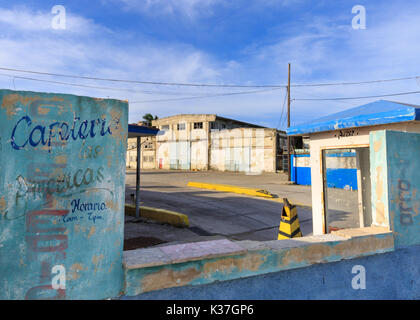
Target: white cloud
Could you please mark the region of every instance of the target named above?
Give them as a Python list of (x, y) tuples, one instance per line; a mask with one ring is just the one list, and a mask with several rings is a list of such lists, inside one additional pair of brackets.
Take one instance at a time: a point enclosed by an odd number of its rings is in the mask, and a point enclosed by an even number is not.
[[(282, 37), (268, 45), (263, 46), (251, 45), (244, 52), (248, 58), (248, 63), (254, 70), (265, 69), (264, 78), (284, 83), (287, 78), (287, 63), (292, 62), (292, 82), (304, 83), (352, 82), (420, 75), (420, 61), (417, 56), (420, 51), (420, 21), (417, 14), (419, 5), (398, 10), (391, 7), (377, 7), (375, 11), (368, 11), (368, 24), (366, 30), (352, 30), (351, 25), (351, 17), (346, 21), (341, 18), (322, 17), (315, 19), (309, 24), (299, 26), (300, 30), (296, 30), (287, 38)], [(354, 97), (414, 91), (420, 91), (419, 83), (414, 80), (365, 85), (347, 86), (292, 88), (292, 98), (309, 98)], [(373, 99), (338, 101), (293, 101), (292, 106), (292, 124), (310, 120), (317, 117), (380, 99)], [(385, 98), (383, 99), (420, 104), (420, 94)], [(279, 73), (284, 81), (279, 80)]]
[(224, 0), (114, 0), (122, 3), (127, 10), (132, 10), (144, 13), (155, 15), (167, 15), (180, 14), (190, 18), (195, 18), (197, 15), (210, 14), (212, 9), (215, 5), (223, 4)]
[[(32, 11), (23, 6), (19, 6), (12, 9), (0, 8), (0, 24), (2, 33), (9, 31), (38, 32), (58, 32), (52, 28), (52, 21), (54, 14), (50, 12)], [(106, 29), (95, 24), (92, 20), (81, 17), (82, 16), (75, 15), (68, 11), (66, 11), (66, 29), (57, 31), (63, 34), (69, 34), (73, 35), (90, 34), (96, 31), (105, 31)]]
[[(220, 60), (188, 44), (176, 43), (163, 43), (144, 38), (134, 41), (128, 36), (121, 42), (122, 34), (116, 34), (93, 21), (71, 13), (67, 32), (50, 31), (50, 12), (34, 12), (26, 8), (0, 9), (0, 66), (59, 73), (137, 80), (175, 82), (259, 84), (287, 83), (287, 63), (292, 61), (292, 83), (357, 81), (401, 77), (420, 74), (420, 61), (417, 57), (420, 47), (419, 35), (420, 23), (416, 14), (418, 8), (395, 13), (394, 8), (378, 7), (375, 13), (368, 12), (367, 30), (351, 30), (351, 15), (346, 25), (342, 17), (314, 17), (310, 23), (291, 24), (288, 37), (271, 35), (268, 44), (263, 45), (258, 41), (249, 45), (236, 59)], [(179, 113), (215, 113), (240, 119), (276, 125), (283, 105), (284, 91), (173, 102), (130, 104), (130, 121), (136, 121), (146, 112), (164, 116)], [(100, 86), (117, 86), (139, 90), (166, 92), (161, 94), (108, 91), (40, 83), (17, 79), (0, 76), (0, 87), (30, 90), (64, 92), (91, 96), (120, 98), (138, 101), (181, 97), (180, 92), (187, 96), (245, 90), (146, 86), (43, 77), (52, 80), (83, 83)], [(359, 96), (419, 90), (418, 84), (414, 81), (345, 87), (292, 88), (292, 98), (315, 97)], [(365, 103), (370, 100), (357, 101), (313, 102), (293, 101), (292, 106), (292, 124)], [(418, 103), (419, 95), (389, 98), (404, 102)], [(179, 4), (198, 10), (199, 4), (195, 1), (183, 1)], [(166, 6), (175, 6), (175, 2), (168, 0)], [(202, 5), (211, 6), (212, 1), (204, 1)], [(153, 5), (165, 5), (159, 1)], [(174, 12), (182, 9), (173, 7)], [(130, 2), (135, 5), (134, 0), (124, 0)]]
[(277, 6), (283, 7), (295, 5), (303, 2), (305, 0), (237, 0), (233, 1), (219, 0), (102, 0), (103, 3), (113, 2), (122, 4), (124, 9), (154, 16), (161, 16), (168, 15), (185, 17), (194, 21), (197, 17), (210, 16), (214, 14), (217, 8), (238, 8), (238, 10), (253, 10), (258, 7), (261, 8)]
[[(141, 42), (128, 41), (122, 46), (120, 36), (109, 32), (104, 38), (104, 28), (85, 18), (73, 15), (73, 20), (88, 24), (91, 31), (87, 33), (64, 33), (68, 30), (51, 32), (47, 25), (49, 14), (45, 12), (34, 12), (27, 8), (11, 9), (0, 9), (0, 13), (7, 13), (0, 21), (2, 28), (0, 40), (0, 66), (18, 69), (109, 78), (154, 81), (179, 82), (215, 82), (219, 77), (223, 79), (223, 65), (215, 61), (205, 53), (191, 46), (182, 44), (164, 44), (146, 40)], [(180, 88), (128, 84), (90, 81), (0, 71), (0, 87), (21, 90), (28, 90), (69, 93), (100, 97), (108, 97), (133, 100), (145, 100), (178, 97)], [(98, 86), (127, 88), (133, 91), (111, 91), (30, 81), (6, 76), (4, 74), (91, 85)], [(146, 112), (150, 112), (154, 105), (130, 105), (130, 120), (134, 121)], [(180, 112), (181, 101), (174, 110), (172, 105), (154, 112), (158, 114)], [(203, 89), (192, 89), (184, 95), (200, 95)], [(142, 93), (142, 91), (156, 92), (165, 94)], [(226, 69), (232, 68), (232, 64), (227, 63)], [(15, 21), (27, 21), (23, 25)]]

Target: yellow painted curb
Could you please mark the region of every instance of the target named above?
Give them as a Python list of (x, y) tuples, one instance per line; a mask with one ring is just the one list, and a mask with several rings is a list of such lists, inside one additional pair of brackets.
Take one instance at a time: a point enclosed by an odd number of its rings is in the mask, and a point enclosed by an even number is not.
[[(283, 204), (283, 199), (276, 196), (276, 195), (272, 194), (265, 190), (259, 189), (244, 188), (242, 187), (227, 185), (215, 184), (195, 182), (188, 182), (187, 186), (205, 189), (213, 190), (218, 191), (231, 192), (241, 194), (263, 197), (268, 200), (275, 201)], [(294, 205), (304, 207), (312, 207), (309, 205), (300, 203), (292, 201)]]
[(219, 191), (228, 192), (238, 193), (239, 194), (243, 194), (268, 198), (275, 198), (275, 195), (274, 195), (269, 192), (265, 190), (260, 189), (248, 188), (241, 187), (229, 185), (215, 184), (206, 183), (192, 182), (188, 182), (187, 186), (199, 188)]
[[(145, 218), (151, 219), (157, 221), (170, 224), (177, 227), (189, 227), (189, 220), (187, 215), (180, 213), (168, 210), (144, 206), (140, 206), (140, 217)], [(135, 206), (129, 204), (125, 204), (125, 214), (132, 216), (135, 216)]]

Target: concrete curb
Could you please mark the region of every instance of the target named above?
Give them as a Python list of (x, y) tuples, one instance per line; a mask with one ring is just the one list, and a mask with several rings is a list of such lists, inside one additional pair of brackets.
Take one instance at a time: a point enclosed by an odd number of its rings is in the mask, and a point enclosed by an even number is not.
[[(278, 197), (278, 196), (267, 191), (262, 189), (247, 188), (235, 186), (227, 185), (216, 184), (206, 183), (192, 182), (188, 182), (187, 186), (198, 188), (206, 189), (225, 192), (229, 192), (246, 195), (262, 197), (267, 200), (283, 203), (283, 199)], [(293, 205), (311, 208), (312, 206), (307, 204), (299, 203), (289, 199)]]
[(277, 197), (266, 190), (251, 188), (247, 188), (229, 185), (215, 184), (208, 183), (192, 182), (188, 182), (187, 186), (218, 191), (238, 193), (239, 194), (244, 194), (254, 196), (269, 198), (274, 198)]
[[(166, 223), (170, 224), (177, 227), (185, 227), (185, 228), (189, 227), (189, 220), (187, 215), (180, 213), (168, 210), (163, 209), (144, 206), (140, 206), (140, 217), (145, 218), (151, 219), (159, 222)], [(132, 216), (135, 216), (135, 205), (125, 204), (125, 214)]]

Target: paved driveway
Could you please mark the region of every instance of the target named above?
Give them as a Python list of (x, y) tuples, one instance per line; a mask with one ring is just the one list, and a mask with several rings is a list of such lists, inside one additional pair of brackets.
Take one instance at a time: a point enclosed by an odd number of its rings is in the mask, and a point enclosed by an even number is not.
[[(289, 185), (285, 184), (287, 177), (283, 174), (265, 174), (257, 176), (252, 176), (236, 173), (208, 172), (191, 172), (156, 170), (143, 170), (141, 176), (141, 201), (143, 205), (167, 209), (187, 214), (189, 218), (191, 227), (187, 229), (182, 229), (155, 223), (134, 223), (126, 221), (126, 238), (143, 237), (152, 237), (167, 242), (182, 242), (199, 241), (211, 238), (228, 238), (234, 240), (257, 240), (261, 241), (277, 239), (277, 235), (282, 207), (281, 203), (266, 199), (246, 196), (230, 193), (199, 189), (186, 186), (189, 181), (207, 182), (268, 189), (272, 193), (288, 197), (291, 202), (297, 201), (301, 203), (310, 201), (310, 187)], [(298, 214), (301, 224), (302, 235), (308, 235), (312, 233), (312, 218), (311, 209), (306, 207), (298, 207)], [(135, 193), (135, 170), (127, 170), (126, 183), (126, 201), (131, 203), (132, 199), (130, 195)]]

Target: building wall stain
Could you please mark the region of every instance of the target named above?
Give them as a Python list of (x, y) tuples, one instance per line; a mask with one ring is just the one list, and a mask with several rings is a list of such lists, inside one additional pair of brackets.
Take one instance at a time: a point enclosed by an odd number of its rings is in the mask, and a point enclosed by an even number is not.
[(190, 285), (199, 285), (211, 283), (215, 281), (223, 281), (252, 276), (256, 276), (279, 271), (305, 267), (315, 264), (336, 261), (380, 253), (394, 251), (394, 239), (392, 233), (385, 233), (363, 237), (357, 237), (342, 241), (335, 241), (323, 243), (308, 243), (302, 246), (292, 248), (272, 249), (263, 249), (249, 250), (244, 254), (173, 264), (159, 266), (125, 270), (125, 295), (134, 296), (145, 292), (167, 288)]
[[(122, 251), (123, 225), (117, 222), (123, 219), (123, 206), (118, 204), (124, 201), (125, 167), (124, 159), (126, 151), (128, 107), (126, 102), (108, 99), (96, 99), (71, 95), (4, 90), (0, 90), (0, 288), (0, 299), (100, 299), (118, 295), (122, 287)], [(67, 280), (64, 288), (54, 289), (52, 285), (54, 267), (63, 267)], [(108, 229), (106, 234), (101, 231)]]
[(382, 137), (386, 141), (387, 151), (388, 181), (388, 191), (389, 207), (391, 223), (395, 238), (396, 247), (401, 247), (420, 244), (420, 235), (419, 230), (420, 218), (419, 214), (420, 198), (418, 191), (420, 188), (420, 157), (420, 134), (416, 133), (393, 131), (385, 131)]

